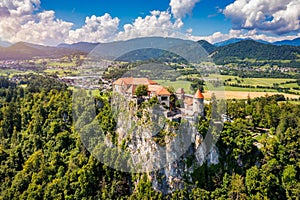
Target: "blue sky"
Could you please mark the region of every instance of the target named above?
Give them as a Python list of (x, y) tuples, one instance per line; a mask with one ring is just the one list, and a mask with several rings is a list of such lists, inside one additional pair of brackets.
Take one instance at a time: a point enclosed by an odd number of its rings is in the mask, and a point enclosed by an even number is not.
[(236, 37), (259, 39), (272, 42), (285, 39), (293, 39), (300, 36), (300, 0), (294, 0), (200, 0), (108, 0), (87, 0), (83, 1), (55, 0), (11, 0), (9, 1), (0, 1), (0, 40), (13, 43), (21, 41), (47, 45), (56, 45), (60, 43), (73, 43), (82, 41), (91, 42), (108, 42), (118, 40), (124, 40), (136, 37), (153, 36), (160, 36), (177, 37), (178, 32), (193, 40), (204, 39), (213, 43)]
[[(93, 15), (100, 16), (109, 13), (112, 17), (116, 17), (120, 18), (120, 25), (133, 22), (138, 16), (144, 17), (149, 14), (153, 10), (158, 10), (162, 11), (170, 9), (169, 0), (146, 0), (142, 1), (132, 0), (85, 0), (84, 2), (76, 0), (74, 1), (65, 1), (62, 5), (61, 0), (42, 0), (41, 5), (41, 9), (50, 10), (55, 10), (57, 18), (63, 19), (74, 23), (74, 29), (84, 25), (85, 17)], [(188, 14), (183, 20), (185, 29), (192, 28), (197, 35), (208, 35), (218, 31), (224, 32), (228, 32), (231, 27), (230, 21), (221, 13), (219, 13), (219, 9), (225, 8), (228, 4), (233, 2), (233, 0), (202, 0), (196, 4), (192, 12)]]

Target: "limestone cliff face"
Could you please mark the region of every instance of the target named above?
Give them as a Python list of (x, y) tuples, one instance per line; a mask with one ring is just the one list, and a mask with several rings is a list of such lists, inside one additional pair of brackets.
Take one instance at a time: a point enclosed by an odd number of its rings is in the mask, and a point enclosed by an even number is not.
[(125, 145), (127, 150), (130, 152), (133, 165), (133, 168), (140, 172), (146, 172), (153, 185), (154, 189), (161, 191), (165, 194), (175, 190), (184, 188), (184, 182), (188, 181), (192, 181), (191, 175), (194, 169), (206, 163), (211, 164), (216, 164), (220, 161), (217, 147), (213, 144), (210, 149), (205, 149), (207, 148), (203, 141), (203, 137), (196, 130), (194, 119), (182, 119), (180, 124), (172, 122), (163, 115), (164, 110), (161, 106), (139, 108), (127, 102), (118, 102), (119, 106), (115, 109), (116, 113), (117, 127), (116, 132), (118, 135), (118, 143)]

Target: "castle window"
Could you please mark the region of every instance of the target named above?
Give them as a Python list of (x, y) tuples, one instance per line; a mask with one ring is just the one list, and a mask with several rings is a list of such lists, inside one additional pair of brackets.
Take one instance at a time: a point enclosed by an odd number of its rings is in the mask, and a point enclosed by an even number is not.
[(161, 100), (164, 101), (168, 100), (168, 97), (163, 96), (162, 95)]

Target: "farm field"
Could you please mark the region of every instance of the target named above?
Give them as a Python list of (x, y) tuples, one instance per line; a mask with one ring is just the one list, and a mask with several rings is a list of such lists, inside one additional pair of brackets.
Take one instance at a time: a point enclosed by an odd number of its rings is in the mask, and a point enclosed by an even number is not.
[(295, 79), (289, 79), (273, 78), (242, 78), (243, 81), (242, 84), (251, 85), (258, 86), (256, 85), (265, 86), (273, 86), (273, 84), (280, 84), (284, 83), (288, 81), (295, 81)]
[[(285, 96), (285, 98), (296, 99), (298, 99), (300, 96), (298, 95), (290, 94), (275, 92), (252, 92), (230, 91), (216, 91), (218, 92), (214, 92), (216, 94), (217, 98), (236, 99), (247, 99), (249, 95), (251, 99), (252, 98), (260, 97), (268, 95), (269, 96), (276, 94), (281, 94)], [(210, 99), (213, 92), (205, 92), (203, 94), (205, 98), (206, 99)]]
[[(290, 94), (279, 92), (274, 89), (258, 88), (247, 88), (228, 86), (217, 88), (213, 87), (210, 83), (206, 82), (204, 89), (206, 91), (204, 94), (205, 98), (210, 99), (211, 95), (208, 88), (213, 88), (214, 91), (219, 91), (217, 92), (229, 100), (234, 98), (239, 99), (247, 99), (248, 95), (252, 98), (264, 96), (269, 95), (279, 94), (283, 94), (287, 98), (293, 99), (297, 98), (298, 99), (300, 95)], [(295, 81), (295, 79), (271, 78), (240, 78), (236, 76), (231, 76), (213, 74), (205, 78), (209, 79), (218, 78), (222, 80), (231, 79), (232, 81), (243, 80), (240, 84), (255, 86), (268, 86), (272, 87), (274, 83), (280, 84), (280, 87), (287, 88), (297, 87), (298, 85), (296, 83), (282, 84), (288, 81)], [(180, 80), (176, 81), (162, 80), (154, 80), (158, 83), (166, 87), (171, 86), (176, 90), (183, 87), (186, 93), (191, 93), (190, 86), (191, 82), (187, 81)]]
[[(290, 81), (295, 81), (295, 79), (277, 78), (241, 78), (237, 76), (224, 75), (212, 74), (207, 77), (208, 79), (213, 78), (218, 78), (224, 81), (230, 79), (232, 80), (227, 82), (230, 83), (237, 83), (243, 85), (247, 85), (258, 86), (256, 85), (265, 86), (273, 86), (273, 84), (281, 84)], [(286, 85), (287, 84), (283, 84), (282, 86)]]
[(12, 69), (6, 69), (4, 70), (0, 70), (0, 76), (5, 77), (11, 78), (15, 75), (19, 75), (32, 74), (33, 72), (33, 74), (37, 73), (31, 70), (25, 71), (16, 70)]

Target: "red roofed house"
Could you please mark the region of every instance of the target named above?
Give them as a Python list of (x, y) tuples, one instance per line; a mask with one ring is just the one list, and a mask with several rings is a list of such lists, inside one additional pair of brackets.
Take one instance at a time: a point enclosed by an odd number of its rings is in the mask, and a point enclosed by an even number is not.
[(134, 96), (136, 87), (139, 85), (145, 85), (148, 87), (148, 91), (149, 97), (157, 96), (158, 99), (161, 104), (164, 104), (169, 107), (170, 105), (169, 100), (170, 102), (170, 95), (171, 95), (167, 90), (167, 89), (153, 81), (147, 78), (137, 78), (129, 77), (127, 78), (120, 78), (117, 80), (113, 82), (113, 89), (114, 91), (125, 95)]
[(202, 117), (204, 113), (203, 114), (204, 108), (204, 97), (200, 90), (198, 89), (195, 94), (193, 100), (193, 112), (196, 112), (199, 113)]

